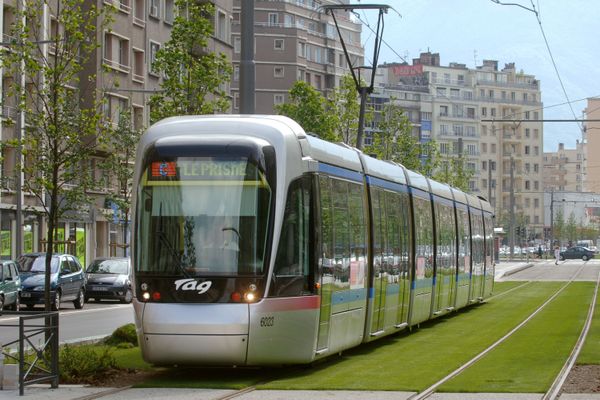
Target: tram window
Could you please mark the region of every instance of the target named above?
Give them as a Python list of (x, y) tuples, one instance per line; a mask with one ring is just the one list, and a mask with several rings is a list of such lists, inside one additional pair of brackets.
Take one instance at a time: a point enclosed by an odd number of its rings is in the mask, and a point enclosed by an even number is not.
[(310, 178), (304, 177), (293, 182), (288, 192), (284, 216), (275, 265), (273, 285), (273, 296), (295, 296), (312, 293), (312, 289), (309, 285), (310, 251), (312, 227), (310, 221)]
[(416, 278), (431, 278), (433, 274), (433, 265), (432, 261), (433, 253), (433, 224), (430, 199), (414, 196), (413, 201), (415, 216), (415, 221), (416, 265)]
[(348, 206), (349, 194), (348, 182), (336, 179), (332, 179), (333, 218), (334, 240), (334, 279), (335, 285), (340, 289), (349, 288), (350, 266), (350, 236), (350, 219)]

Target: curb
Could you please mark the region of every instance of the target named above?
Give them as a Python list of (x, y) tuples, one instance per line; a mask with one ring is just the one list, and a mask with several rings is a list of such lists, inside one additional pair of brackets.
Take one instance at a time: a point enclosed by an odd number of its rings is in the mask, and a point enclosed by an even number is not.
[(526, 269), (531, 267), (535, 264), (531, 263), (528, 263), (518, 266), (513, 269), (502, 272), (500, 275), (494, 277), (494, 279), (500, 279), (506, 276), (508, 276)]

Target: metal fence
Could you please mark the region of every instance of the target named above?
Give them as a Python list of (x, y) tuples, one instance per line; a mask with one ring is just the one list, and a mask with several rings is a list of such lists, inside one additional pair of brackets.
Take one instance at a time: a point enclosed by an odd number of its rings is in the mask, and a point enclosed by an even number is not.
[(2, 352), (6, 361), (11, 361), (19, 365), (19, 395), (24, 395), (25, 386), (38, 383), (49, 382), (52, 388), (57, 388), (59, 383), (59, 368), (58, 364), (59, 350), (59, 312), (29, 312), (21, 311), (17, 312), (3, 311), (2, 315), (13, 315), (18, 317), (18, 323), (0, 323), (0, 329), (3, 333), (10, 332), (9, 339), (2, 342)]

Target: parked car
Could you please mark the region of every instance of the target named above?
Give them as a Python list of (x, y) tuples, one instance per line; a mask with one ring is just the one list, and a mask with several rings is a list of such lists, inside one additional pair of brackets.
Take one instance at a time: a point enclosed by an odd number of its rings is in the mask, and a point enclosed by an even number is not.
[(581, 258), (584, 262), (594, 257), (595, 253), (591, 250), (585, 247), (579, 246), (575, 246), (560, 252), (560, 260), (571, 259), (577, 259)]
[(17, 311), (19, 310), (21, 289), (21, 282), (16, 261), (7, 260), (3, 261), (0, 261), (0, 312), (6, 307)]
[(100, 300), (103, 299), (117, 299), (124, 303), (131, 303), (133, 296), (131, 281), (131, 266), (128, 258), (100, 258), (93, 261), (86, 269), (86, 302), (90, 299)]
[[(50, 288), (51, 304), (52, 310), (58, 311), (60, 308), (60, 303), (64, 301), (72, 301), (76, 309), (83, 308), (85, 301), (85, 276), (84, 271), (78, 259), (74, 255), (62, 254), (53, 254), (51, 262), (50, 283)], [(44, 304), (45, 272), (46, 253), (29, 253), (20, 257), (18, 261), (20, 267), (22, 283), (21, 303), (27, 306), (28, 309), (32, 309), (36, 304)]]

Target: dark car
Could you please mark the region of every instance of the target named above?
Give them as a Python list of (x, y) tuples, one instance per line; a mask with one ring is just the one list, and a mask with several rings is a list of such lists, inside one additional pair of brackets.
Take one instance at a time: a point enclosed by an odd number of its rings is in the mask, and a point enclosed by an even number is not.
[(19, 310), (21, 286), (21, 282), (16, 261), (6, 260), (4, 261), (0, 261), (0, 311), (2, 311), (5, 307), (16, 311)]
[(128, 258), (100, 258), (93, 261), (86, 269), (86, 299), (93, 299), (97, 300), (106, 299), (117, 299), (124, 303), (131, 303), (133, 296), (131, 281), (131, 266)]
[[(83, 308), (85, 300), (85, 275), (82, 266), (77, 258), (68, 254), (53, 254), (51, 262), (50, 283), (50, 291), (51, 305), (52, 309), (56, 311), (60, 309), (60, 303), (64, 301), (73, 301), (75, 308), (79, 309)], [(46, 253), (30, 253), (20, 257), (18, 261), (20, 267), (22, 283), (21, 304), (26, 305), (28, 309), (32, 309), (36, 304), (44, 304), (45, 270)]]
[(594, 257), (595, 252), (585, 247), (579, 246), (575, 246), (570, 248), (569, 248), (564, 251), (560, 252), (560, 260), (571, 259), (577, 259), (581, 258), (584, 262)]

